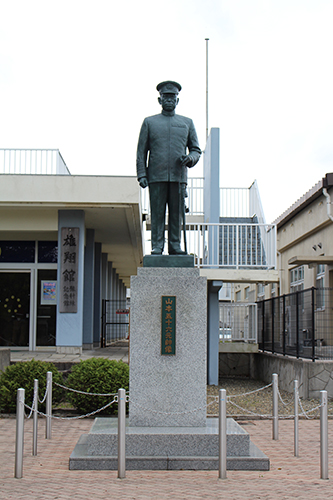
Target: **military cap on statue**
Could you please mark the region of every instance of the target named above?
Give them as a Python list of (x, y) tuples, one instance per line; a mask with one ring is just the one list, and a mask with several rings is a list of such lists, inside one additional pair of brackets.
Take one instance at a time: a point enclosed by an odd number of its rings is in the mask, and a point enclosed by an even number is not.
[(156, 88), (160, 93), (160, 94), (167, 93), (174, 94), (178, 94), (181, 90), (182, 88), (180, 84), (176, 82), (172, 81), (165, 81), (160, 83), (159, 83)]

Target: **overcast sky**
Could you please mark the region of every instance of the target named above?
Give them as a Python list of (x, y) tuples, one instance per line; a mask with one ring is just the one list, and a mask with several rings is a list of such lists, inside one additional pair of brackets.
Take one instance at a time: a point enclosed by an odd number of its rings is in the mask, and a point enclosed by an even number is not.
[[(152, 0), (79, 0), (0, 0), (0, 148), (58, 148), (72, 174), (135, 175), (135, 160), (138, 135), (143, 118), (160, 112), (156, 84), (167, 79), (177, 80), (182, 86), (177, 112), (194, 120), (201, 148), (205, 147), (206, 117), (206, 45), (205, 38), (209, 38), (209, 127), (221, 128), (220, 185), (226, 187), (248, 187), (257, 179), (267, 222), (271, 222), (327, 173), (333, 171), (333, 0), (170, 0), (163, 2)], [(191, 173), (196, 176), (203, 175), (200, 163)]]

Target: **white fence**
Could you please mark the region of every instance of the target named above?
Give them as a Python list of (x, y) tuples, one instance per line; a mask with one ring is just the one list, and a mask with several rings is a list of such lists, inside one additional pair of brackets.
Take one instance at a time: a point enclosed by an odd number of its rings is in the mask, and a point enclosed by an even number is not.
[[(189, 223), (187, 227), (187, 252), (195, 255), (195, 266), (200, 267), (266, 269), (276, 269), (276, 226), (271, 224), (266, 225), (256, 180), (249, 188), (220, 188), (220, 217), (235, 219), (224, 223), (215, 224)], [(186, 205), (188, 209), (188, 215), (193, 217), (204, 215), (204, 178), (188, 178)], [(150, 219), (149, 194), (148, 189), (141, 190), (142, 198), (142, 212)], [(236, 218), (254, 218), (247, 223), (240, 223)]]
[(276, 226), (267, 224), (253, 224), (222, 223), (218, 224), (190, 224), (187, 233), (187, 253), (195, 255), (195, 267), (225, 268), (242, 269), (272, 269), (276, 268)]
[(255, 215), (259, 224), (265, 224), (266, 220), (265, 221), (264, 213), (259, 192), (257, 181), (254, 181), (252, 185), (250, 186), (249, 191), (249, 216), (251, 217)]
[(5, 174), (22, 174), (45, 175), (71, 175), (58, 149), (0, 149), (0, 173)]
[(219, 337), (221, 342), (232, 341), (241, 341), (247, 343), (258, 343), (257, 324), (257, 304), (253, 303), (220, 303), (219, 308)]
[(231, 218), (236, 217), (251, 217), (252, 215), (249, 210), (250, 207), (249, 202), (249, 195), (250, 193), (248, 188), (226, 188), (222, 187), (220, 190), (220, 217), (227, 217)]
[[(255, 180), (249, 188), (234, 188), (220, 187), (220, 204), (219, 217), (251, 217), (256, 216), (259, 223), (265, 223), (257, 182)], [(186, 201), (189, 216), (204, 215), (204, 178), (200, 177), (189, 177), (187, 181), (187, 189), (188, 197)], [(148, 189), (142, 189), (142, 212), (146, 214), (150, 214), (149, 199), (149, 193)]]

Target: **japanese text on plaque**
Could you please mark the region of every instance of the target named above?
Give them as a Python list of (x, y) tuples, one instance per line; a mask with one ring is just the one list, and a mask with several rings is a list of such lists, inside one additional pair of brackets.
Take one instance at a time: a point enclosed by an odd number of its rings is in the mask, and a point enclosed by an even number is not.
[(176, 296), (162, 296), (162, 324), (161, 347), (161, 355), (175, 355), (176, 351)]

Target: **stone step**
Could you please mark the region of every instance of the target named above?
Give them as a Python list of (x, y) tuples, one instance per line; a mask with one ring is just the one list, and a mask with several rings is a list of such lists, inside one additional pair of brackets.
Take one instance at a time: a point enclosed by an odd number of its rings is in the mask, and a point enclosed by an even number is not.
[[(218, 418), (209, 418), (205, 427), (129, 427), (128, 422), (126, 428), (126, 469), (131, 470), (183, 470), (198, 469), (203, 470), (218, 469), (218, 455), (219, 451), (218, 432)], [(96, 418), (90, 433), (81, 436), (70, 458), (69, 465), (72, 470), (117, 470), (117, 419), (103, 418)], [(227, 468), (235, 470), (269, 470), (269, 459), (250, 440), (249, 434), (232, 419), (227, 419)]]

